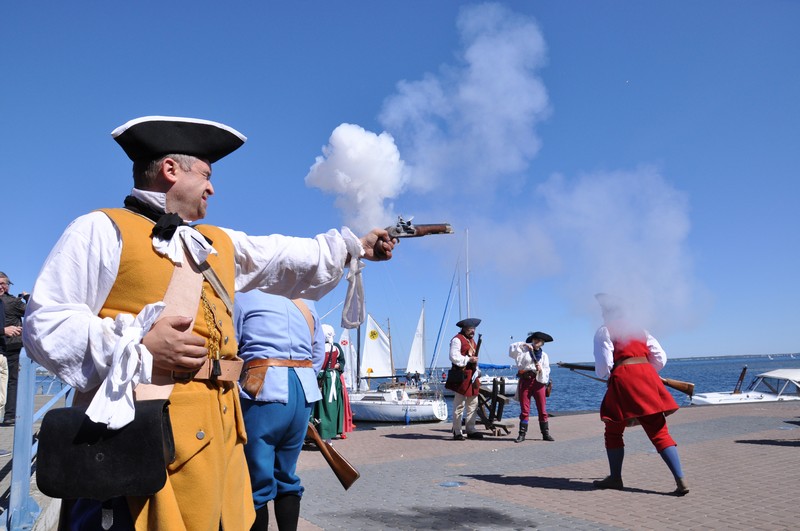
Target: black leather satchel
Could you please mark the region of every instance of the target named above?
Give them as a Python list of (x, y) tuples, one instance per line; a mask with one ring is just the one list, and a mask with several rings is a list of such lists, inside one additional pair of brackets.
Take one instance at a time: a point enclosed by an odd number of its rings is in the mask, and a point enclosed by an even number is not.
[(445, 384), (445, 388), (452, 391), (456, 392), (459, 388), (463, 382), (465, 378), (465, 373), (463, 368), (453, 365), (448, 372), (447, 377)]
[(176, 456), (167, 400), (144, 400), (135, 402), (135, 416), (133, 421), (119, 430), (110, 430), (106, 425), (92, 422), (85, 414), (85, 407), (54, 408), (45, 414), (39, 432), (36, 472), (38, 489), (51, 498), (87, 498), (101, 501), (120, 496), (149, 496), (159, 491), (166, 484), (167, 466)]

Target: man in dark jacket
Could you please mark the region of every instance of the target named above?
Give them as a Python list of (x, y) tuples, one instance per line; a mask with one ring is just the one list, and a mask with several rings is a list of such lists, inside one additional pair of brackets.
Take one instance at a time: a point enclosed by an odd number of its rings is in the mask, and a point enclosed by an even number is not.
[[(0, 333), (0, 355), (5, 355), (5, 335)], [(2, 298), (0, 298), (0, 322), (5, 322), (4, 304), (3, 303)]]
[(8, 379), (5, 410), (2, 426), (13, 426), (15, 423), (18, 373), (20, 352), (22, 348), (22, 318), (25, 312), (25, 299), (29, 294), (23, 293), (18, 297), (10, 295), (9, 290), (13, 284), (5, 273), (0, 272), (0, 299), (3, 303), (5, 309), (4, 326), (5, 354), (8, 364)]

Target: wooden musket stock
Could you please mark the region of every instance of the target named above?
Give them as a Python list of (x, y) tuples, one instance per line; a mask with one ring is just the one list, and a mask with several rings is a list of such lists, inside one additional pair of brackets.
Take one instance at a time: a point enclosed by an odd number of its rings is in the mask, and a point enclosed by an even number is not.
[[(473, 354), (476, 358), (479, 356), (479, 353), (482, 342), (482, 334), (478, 334), (478, 339), (475, 350)], [(479, 375), (479, 370), (476, 362), (474, 371), (472, 377), (471, 384), (474, 384)]]
[[(667, 379), (662, 377), (661, 380), (664, 385), (671, 388), (688, 395), (690, 398), (693, 394), (694, 388), (694, 383), (680, 381), (672, 379)], [(563, 362), (559, 362), (556, 364), (560, 367), (572, 370), (577, 370), (594, 371), (596, 366), (588, 364), (575, 364)], [(607, 381), (598, 378), (597, 379), (601, 381)]]
[(692, 397), (694, 389), (694, 384), (689, 382), (678, 381), (678, 380), (663, 378), (661, 378), (662, 383), (666, 386), (677, 390), (691, 397)]
[(451, 234), (454, 232), (450, 224), (436, 224), (414, 225), (414, 227), (416, 230), (415, 234), (409, 236), (413, 237), (430, 235), (435, 234)]
[(316, 429), (313, 424), (309, 422), (307, 430), (307, 436), (311, 438), (317, 446), (328, 464), (346, 491), (360, 477), (360, 473), (332, 446), (323, 440)]

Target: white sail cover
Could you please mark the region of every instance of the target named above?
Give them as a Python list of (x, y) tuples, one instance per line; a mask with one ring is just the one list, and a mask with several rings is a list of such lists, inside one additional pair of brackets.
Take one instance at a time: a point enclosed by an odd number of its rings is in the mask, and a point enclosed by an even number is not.
[(343, 351), (345, 359), (344, 373), (345, 384), (348, 389), (353, 389), (356, 381), (357, 361), (357, 355), (356, 350), (350, 339), (349, 329), (343, 329), (339, 339), (339, 344)]
[(388, 377), (393, 376), (390, 344), (388, 336), (383, 332), (369, 313), (367, 316), (367, 326), (361, 364), (361, 377)]
[(409, 354), (406, 370), (406, 374), (420, 373), (421, 375), (425, 375), (425, 358), (424, 335), (424, 306), (423, 306)]

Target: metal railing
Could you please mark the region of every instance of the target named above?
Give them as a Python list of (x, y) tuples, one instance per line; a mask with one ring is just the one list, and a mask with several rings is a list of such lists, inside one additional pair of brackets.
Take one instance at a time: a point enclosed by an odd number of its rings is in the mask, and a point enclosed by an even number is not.
[[(0, 522), (9, 531), (31, 530), (42, 510), (31, 495), (30, 489), (35, 457), (38, 449), (38, 440), (34, 439), (32, 444), (33, 426), (52, 407), (63, 400), (69, 405), (73, 396), (71, 387), (53, 380), (47, 389), (39, 389), (36, 380), (36, 368), (23, 349), (20, 354), (17, 393), (17, 404), (12, 454), (11, 484), (8, 509), (0, 518)], [(37, 394), (51, 395), (56, 385), (62, 387), (38, 411), (34, 411), (34, 399)]]

